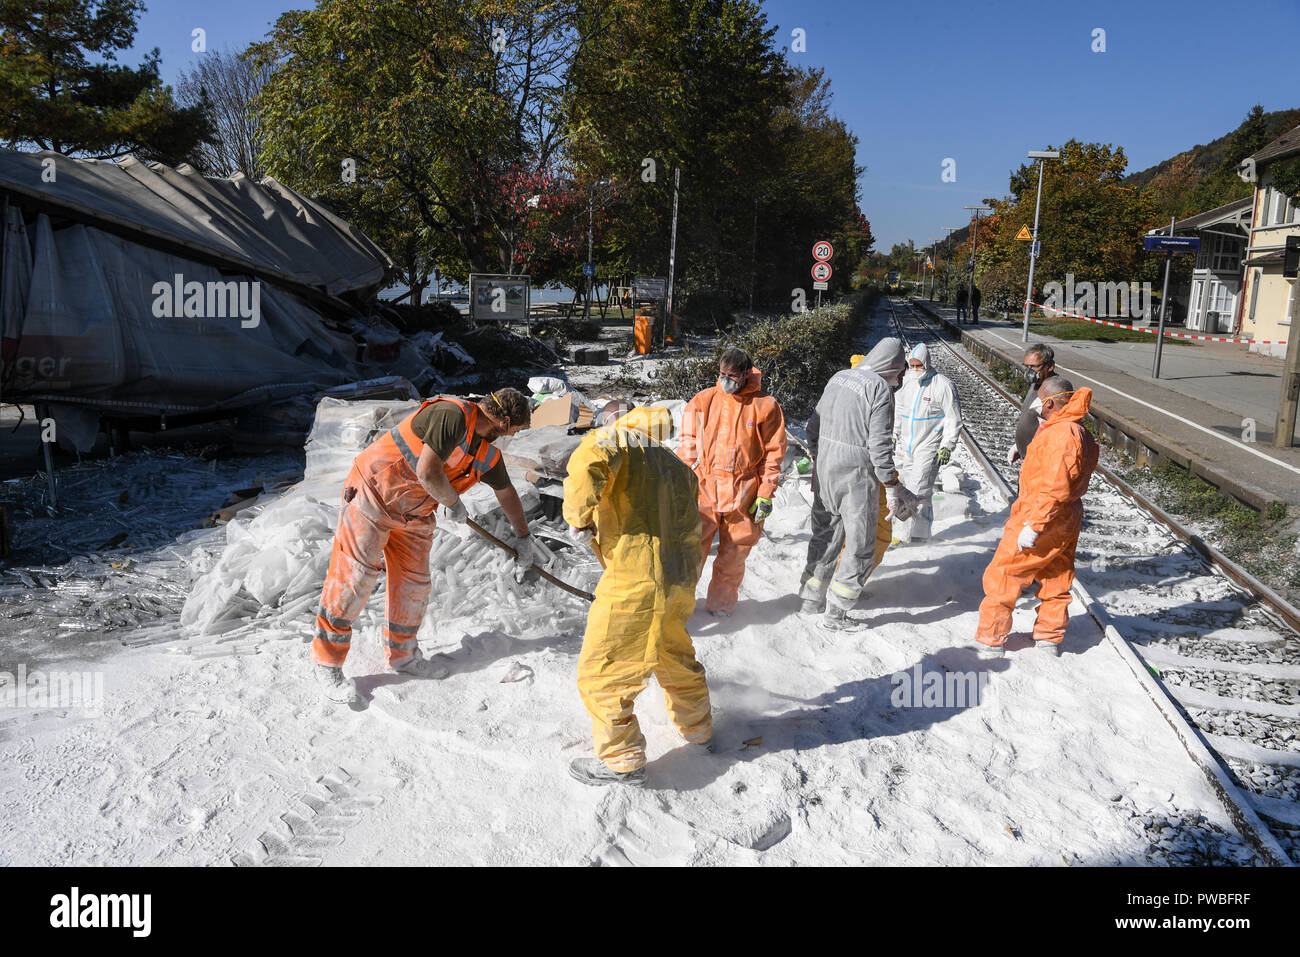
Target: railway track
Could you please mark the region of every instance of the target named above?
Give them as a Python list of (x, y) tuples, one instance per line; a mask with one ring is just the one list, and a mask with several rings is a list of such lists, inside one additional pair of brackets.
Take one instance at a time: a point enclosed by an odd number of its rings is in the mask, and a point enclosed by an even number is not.
[[(1182, 740), (1229, 805), (1240, 829), (1265, 861), (1300, 863), (1300, 636), (1293, 625), (1300, 614), (1241, 568), (1222, 557), (1100, 465), (1084, 499), (1085, 514), (1076, 557), (1076, 592), (1116, 644), (1141, 662), (1131, 665)], [(1020, 403), (964, 355), (947, 330), (924, 317), (911, 303), (886, 300), (893, 324), (907, 343), (927, 342), (935, 369), (951, 379), (961, 395), (965, 440), (1008, 499), (1015, 494), (1019, 466), (1006, 464), (1005, 451), (1013, 442)], [(1190, 852), (1174, 859), (1181, 863), (1212, 863)], [(1206, 843), (1201, 833), (1186, 844), (1200, 848)]]

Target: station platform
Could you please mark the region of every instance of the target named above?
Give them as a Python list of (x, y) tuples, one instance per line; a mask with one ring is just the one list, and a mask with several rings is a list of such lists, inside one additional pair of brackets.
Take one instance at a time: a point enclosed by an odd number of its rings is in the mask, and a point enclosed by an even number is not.
[[(1155, 343), (1064, 340), (1031, 332), (1029, 341), (1051, 344), (1058, 368), (1078, 387), (1086, 386), (1094, 390), (1092, 409), (1097, 419), (1140, 445), (1129, 449), (1139, 461), (1172, 460), (1244, 503), (1262, 510), (1277, 502), (1300, 506), (1300, 444), (1278, 449), (1272, 446), (1284, 361), (1259, 355), (1238, 344), (1166, 339), (1163, 347), (1160, 380), (1151, 377)], [(1025, 350), (1019, 317), (1009, 321), (982, 317), (978, 325), (955, 323), (956, 309), (916, 298), (911, 302), (962, 334), (964, 343), (1020, 366)]]

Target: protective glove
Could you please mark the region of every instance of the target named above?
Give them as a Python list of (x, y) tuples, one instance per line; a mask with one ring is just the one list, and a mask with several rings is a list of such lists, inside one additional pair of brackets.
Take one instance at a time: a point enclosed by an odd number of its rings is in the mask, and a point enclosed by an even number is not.
[(594, 526), (589, 525), (582, 528), (578, 528), (573, 526), (568, 526), (568, 536), (575, 544), (582, 545), (587, 545), (591, 543), (594, 538)]
[(544, 568), (549, 566), (554, 561), (554, 554), (531, 535), (516, 539), (515, 582), (521, 582), (525, 574), (535, 565)]
[(795, 466), (798, 473), (802, 475), (807, 474), (812, 470), (812, 459), (807, 456), (803, 456), (795, 460)]
[(936, 457), (937, 464), (941, 467), (946, 465), (950, 462), (952, 454), (951, 450), (946, 448), (940, 448)]
[(1033, 548), (1037, 540), (1039, 533), (1033, 529), (1026, 523), (1023, 527), (1017, 539), (1017, 543), (1020, 550), (1027, 550)]
[(1008, 465), (1012, 465), (1020, 459), (1020, 452), (1016, 446), (1012, 446), (1007, 450), (1006, 459)]
[(886, 487), (886, 497), (890, 519), (898, 521), (906, 521), (914, 515), (919, 505), (919, 498), (905, 486), (900, 483), (895, 485)]
[(773, 500), (766, 498), (758, 497), (749, 512), (753, 516), (755, 523), (762, 523), (769, 517), (773, 510)]
[(466, 507), (458, 497), (455, 502), (440, 504), (438, 508), (438, 517), (443, 520), (460, 523), (464, 523), (468, 518), (468, 513)]

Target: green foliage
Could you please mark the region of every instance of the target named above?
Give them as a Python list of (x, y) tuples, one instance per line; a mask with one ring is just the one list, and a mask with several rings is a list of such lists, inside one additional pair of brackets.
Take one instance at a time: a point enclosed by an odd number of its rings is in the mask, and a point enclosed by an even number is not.
[(174, 165), (187, 161), (202, 169), (198, 145), (213, 133), (206, 104), (180, 108), (159, 76), (159, 51), (151, 50), (137, 68), (115, 63), (118, 52), (132, 48), (139, 14), (145, 9), (141, 0), (44, 0), (40, 3), (0, 1), (0, 140), (16, 147), (31, 147), (99, 159), (116, 158), (129, 153)]
[[(829, 111), (829, 85), (822, 72), (792, 68), (755, 0), (437, 0), (320, 0), (314, 10), (284, 13), (266, 42), (252, 46), (255, 63), (276, 67), (256, 106), (267, 140), (261, 155), (275, 176), (329, 204), (372, 236), (397, 262), (407, 284), (418, 284), (433, 266), (461, 281), (471, 271), (530, 272), (536, 281), (574, 283), (585, 254), (589, 219), (602, 276), (665, 275), (673, 201), (673, 171), (681, 169), (676, 278), (680, 299), (694, 289), (720, 290), (734, 302), (789, 300), (791, 288), (808, 286), (808, 251), (815, 239), (830, 239), (836, 246), (834, 288), (847, 288), (858, 260), (870, 247), (870, 229), (857, 207), (856, 140)], [(342, 182), (340, 163), (355, 160), (356, 182)]]
[[(1062, 319), (1052, 319), (1040, 320), (1031, 318), (1030, 325), (1031, 332), (1041, 335), (1069, 341), (1093, 341), (1105, 343), (1122, 342), (1134, 342), (1150, 344), (1154, 341), (1154, 335), (1080, 320)], [(1192, 342), (1167, 337), (1164, 345), (1193, 347)]]
[(737, 346), (748, 351), (763, 374), (763, 388), (781, 403), (788, 419), (804, 418), (810, 413), (830, 377), (848, 365), (854, 327), (869, 312), (879, 293), (872, 289), (855, 294), (850, 300), (801, 313), (760, 320), (746, 328), (731, 340), (719, 342), (710, 354), (690, 356), (665, 363), (659, 370), (656, 381), (658, 389), (664, 396), (686, 399), (716, 383), (720, 356), (726, 348)]
[(1157, 221), (1153, 201), (1122, 180), (1127, 160), (1122, 148), (1070, 140), (1060, 148), (1061, 159), (1029, 162), (1012, 173), (1009, 199), (990, 201), (995, 211), (988, 217), (989, 235), (985, 239), (985, 223), (981, 223), (976, 283), (984, 293), (984, 306), (1019, 312), (1023, 302), (1028, 271), (1028, 243), (1014, 239), (1022, 224), (1033, 224), (1040, 162), (1045, 163), (1039, 236), (1043, 251), (1036, 267), (1035, 280), (1040, 289), (1047, 281), (1061, 281), (1071, 272), (1080, 280), (1154, 281), (1158, 267), (1157, 259), (1143, 256), (1138, 238)]
[(1273, 162), (1269, 167), (1269, 171), (1272, 177), (1272, 186), (1289, 196), (1295, 198), (1300, 197), (1300, 156), (1297, 156)]

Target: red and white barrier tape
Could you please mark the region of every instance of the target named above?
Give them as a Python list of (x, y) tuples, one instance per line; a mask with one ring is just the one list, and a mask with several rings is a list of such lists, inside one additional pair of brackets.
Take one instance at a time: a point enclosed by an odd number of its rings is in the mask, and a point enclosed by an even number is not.
[[(1229, 337), (1206, 336), (1166, 331), (1162, 334), (1167, 337), (1217, 342), (1222, 342), (1242, 344), (1263, 344), (1286, 345), (1286, 341), (1245, 339)], [(1057, 317), (1076, 319), (1132, 331), (1144, 332), (1153, 336), (1157, 334), (1157, 330), (1143, 327), (1138, 327), (1090, 317), (1071, 314), (1053, 308), (1052, 313)], [(1028, 305), (1039, 307), (1047, 316), (1047, 307), (1032, 302)]]

